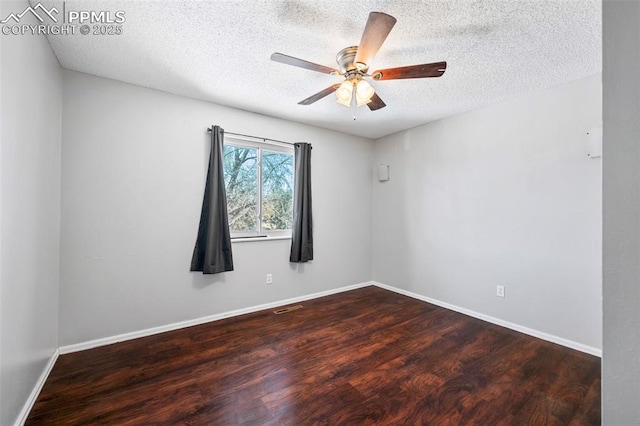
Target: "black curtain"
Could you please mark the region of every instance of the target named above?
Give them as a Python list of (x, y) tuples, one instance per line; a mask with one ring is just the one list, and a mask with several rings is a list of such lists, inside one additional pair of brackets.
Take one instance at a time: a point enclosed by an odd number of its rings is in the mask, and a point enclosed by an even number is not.
[(307, 143), (296, 143), (294, 148), (295, 156), (295, 171), (293, 213), (292, 242), (290, 256), (290, 262), (300, 263), (308, 261), (313, 259), (312, 211), (311, 182), (311, 145)]
[(223, 137), (224, 131), (218, 126), (213, 126), (211, 133), (211, 151), (197, 240), (194, 249), (191, 264), (191, 271), (201, 271), (205, 274), (214, 274), (233, 270), (233, 263), (231, 243), (228, 219), (223, 166)]

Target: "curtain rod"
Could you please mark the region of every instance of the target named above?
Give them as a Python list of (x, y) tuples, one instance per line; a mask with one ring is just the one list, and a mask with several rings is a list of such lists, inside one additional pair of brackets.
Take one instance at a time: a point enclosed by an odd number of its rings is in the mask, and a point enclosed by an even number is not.
[[(250, 135), (236, 133), (224, 131), (222, 131), (226, 134), (234, 135), (236, 136), (247, 137), (262, 140), (266, 142), (267, 141), (271, 141), (284, 144), (293, 146), (295, 145), (294, 143), (286, 142), (278, 140), (267, 138), (262, 137), (258, 137)], [(207, 132), (211, 133), (212, 129), (211, 128), (207, 128)]]

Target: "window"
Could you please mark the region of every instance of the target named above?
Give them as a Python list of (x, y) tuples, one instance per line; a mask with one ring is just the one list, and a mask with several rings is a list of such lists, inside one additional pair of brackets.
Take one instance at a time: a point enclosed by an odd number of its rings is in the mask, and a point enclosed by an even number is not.
[(224, 171), (229, 223), (232, 238), (263, 236), (290, 235), (293, 221), (293, 186), (294, 158), (292, 149), (281, 146), (228, 138), (224, 146)]

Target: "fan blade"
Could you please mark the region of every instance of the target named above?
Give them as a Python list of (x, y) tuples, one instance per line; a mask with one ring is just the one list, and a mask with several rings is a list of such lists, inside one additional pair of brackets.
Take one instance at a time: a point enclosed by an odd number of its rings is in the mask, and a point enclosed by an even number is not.
[(335, 84), (305, 99), (299, 102), (298, 104), (303, 105), (309, 105), (329, 95), (330, 94), (335, 92), (340, 86), (340, 84)]
[(396, 22), (394, 17), (381, 12), (371, 12), (370, 14), (361, 39), (354, 62), (357, 64), (362, 64), (359, 69), (366, 69), (371, 63), (374, 57), (387, 37)]
[(374, 111), (385, 107), (386, 105), (382, 100), (375, 92), (371, 99), (371, 101), (367, 105), (371, 111)]
[(339, 75), (340, 73), (338, 70), (325, 66), (317, 64), (297, 58), (283, 54), (279, 53), (273, 53), (271, 56), (271, 60), (277, 62), (302, 68), (319, 72), (329, 74), (335, 73)]
[(412, 78), (416, 78), (439, 77), (443, 75), (446, 69), (446, 61), (434, 63), (392, 68), (375, 71), (371, 76), (376, 80), (405, 79)]

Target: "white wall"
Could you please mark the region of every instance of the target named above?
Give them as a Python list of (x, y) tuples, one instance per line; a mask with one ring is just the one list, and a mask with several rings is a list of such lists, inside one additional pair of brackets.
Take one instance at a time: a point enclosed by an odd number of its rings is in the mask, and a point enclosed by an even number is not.
[(604, 1), (603, 16), (604, 155), (603, 172), (604, 200), (604, 256), (603, 261), (604, 283), (603, 412), (603, 425), (640, 425), (640, 299), (640, 52), (638, 45), (640, 38), (640, 2)]
[[(374, 180), (373, 229), (373, 280), (594, 348), (601, 347), (601, 160), (586, 158), (586, 131), (601, 123), (601, 76), (595, 76), (385, 137), (375, 142), (374, 164), (390, 164), (390, 181), (381, 183)], [(496, 297), (496, 285), (506, 285), (506, 299)]]
[[(371, 168), (373, 145), (370, 140), (259, 115), (71, 71), (64, 71), (63, 105), (62, 208), (60, 342), (66, 345), (201, 317), (368, 281), (371, 274)], [(228, 131), (288, 141), (306, 141), (312, 143), (312, 171), (314, 214), (314, 262), (297, 266), (288, 262), (290, 240), (233, 243), (235, 271), (214, 276), (188, 272), (197, 231), (209, 150), (209, 139), (205, 128), (216, 123)], [(266, 273), (272, 273), (274, 282), (270, 287), (265, 284)]]
[[(1, 47), (1, 115), (1, 208), (0, 233), (1, 237), (0, 290), (0, 424), (7, 425), (14, 423), (45, 367), (58, 346), (58, 287), (60, 208), (61, 106), (62, 75), (61, 69), (44, 36), (11, 36), (1, 35), (0, 39)], [(0, 16), (22, 11), (29, 4), (25, 2), (0, 2)], [(35, 25), (35, 18), (29, 16), (27, 23)]]

